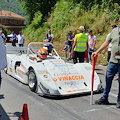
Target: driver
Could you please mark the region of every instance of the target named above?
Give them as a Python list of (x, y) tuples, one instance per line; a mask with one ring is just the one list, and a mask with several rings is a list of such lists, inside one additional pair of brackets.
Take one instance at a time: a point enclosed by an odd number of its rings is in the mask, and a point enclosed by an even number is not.
[(43, 59), (47, 58), (47, 53), (48, 55), (47, 49), (48, 48), (44, 47), (40, 49), (39, 50), (37, 54), (37, 56), (39, 59)]
[[(37, 59), (40, 61), (45, 60), (47, 57), (48, 52), (47, 47), (44, 47), (40, 49), (39, 50), (37, 53)], [(30, 59), (36, 61), (36, 57), (30, 57)]]

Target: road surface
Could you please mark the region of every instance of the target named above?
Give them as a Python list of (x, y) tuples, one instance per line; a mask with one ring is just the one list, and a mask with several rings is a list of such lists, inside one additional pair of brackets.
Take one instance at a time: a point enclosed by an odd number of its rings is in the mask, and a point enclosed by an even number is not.
[[(120, 109), (116, 109), (117, 91), (118, 85), (117, 81), (113, 81), (113, 84), (111, 92), (109, 99), (111, 105), (90, 105), (90, 94), (80, 95), (70, 97), (60, 98), (46, 98), (42, 97), (37, 94), (30, 91), (28, 86), (23, 84), (12, 77), (2, 72), (3, 81), (2, 82), (2, 86), (0, 92), (0, 104), (1, 102), (0, 109), (0, 113), (2, 113), (2, 118), (1, 116), (0, 120), (18, 120), (20, 119), (23, 106), (24, 103), (27, 103), (28, 107), (29, 116), (30, 120), (117, 120), (120, 116)], [(106, 68), (105, 66), (101, 66), (97, 65), (96, 68), (98, 74), (103, 82), (103, 87), (104, 85), (104, 79)], [(94, 94), (94, 100), (95, 100), (101, 97), (102, 93), (98, 93), (100, 94)]]
[[(2, 72), (3, 82), (2, 80), (2, 85), (0, 91), (0, 112), (2, 115), (0, 118), (0, 120), (20, 120), (24, 102), (25, 103), (27, 103), (28, 107), (28, 111), (30, 120), (116, 120), (120, 119), (120, 109), (117, 109), (116, 106), (118, 87), (118, 82), (113, 80), (113, 84), (109, 99), (109, 100), (111, 104), (109, 105), (90, 105), (90, 94), (82, 94), (75, 96), (60, 98), (50, 98), (42, 97), (35, 93), (31, 92), (28, 86), (23, 84), (12, 77)], [(105, 82), (104, 78), (105, 76), (106, 66), (104, 66), (96, 65), (96, 70), (102, 82), (103, 88)], [(102, 93), (98, 94), (94, 94), (93, 100), (99, 99), (102, 95)]]

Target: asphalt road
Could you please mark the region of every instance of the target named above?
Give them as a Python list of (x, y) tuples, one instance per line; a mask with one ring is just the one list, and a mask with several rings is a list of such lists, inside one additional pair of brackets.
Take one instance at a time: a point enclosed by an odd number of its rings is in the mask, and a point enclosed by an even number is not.
[[(2, 75), (3, 79), (1, 88), (0, 93), (0, 112), (2, 115), (0, 118), (0, 120), (20, 120), (21, 115), (24, 103), (27, 103), (28, 107), (28, 111), (30, 120), (116, 120), (120, 119), (120, 109), (116, 109), (116, 105), (118, 86), (118, 82), (113, 80), (113, 84), (109, 99), (111, 105), (90, 105), (90, 94), (82, 94), (75, 96), (60, 98), (50, 98), (42, 97), (37, 94), (30, 91), (28, 86), (23, 84), (12, 77), (2, 72)], [(96, 65), (96, 70), (99, 76), (103, 83), (102, 84), (104, 87), (104, 80), (106, 68), (105, 66)], [(98, 94), (94, 94), (94, 100), (99, 99), (102, 95), (102, 93), (96, 93)]]

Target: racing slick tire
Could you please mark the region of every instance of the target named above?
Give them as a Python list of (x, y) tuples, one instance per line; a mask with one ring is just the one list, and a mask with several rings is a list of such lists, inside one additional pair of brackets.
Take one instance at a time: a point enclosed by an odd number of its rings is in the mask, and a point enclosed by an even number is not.
[(33, 69), (30, 69), (28, 76), (28, 83), (29, 87), (32, 92), (36, 92), (37, 82), (36, 75)]

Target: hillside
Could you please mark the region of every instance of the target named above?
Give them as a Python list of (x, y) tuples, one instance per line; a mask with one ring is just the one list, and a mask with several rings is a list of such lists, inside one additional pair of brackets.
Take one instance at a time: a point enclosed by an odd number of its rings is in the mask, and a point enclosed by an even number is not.
[(19, 5), (21, 4), (18, 2), (15, 1), (17, 0), (0, 0), (0, 11), (3, 10), (11, 11), (18, 14), (22, 16), (25, 16), (25, 14), (21, 9)]
[[(30, 7), (34, 5), (36, 9), (35, 9), (31, 15), (33, 18), (30, 25), (28, 25), (26, 29), (23, 32), (25, 36), (27, 44), (28, 43), (34, 41), (42, 41), (45, 36), (45, 34), (48, 30), (48, 28), (50, 28), (55, 37), (54, 44), (54, 46), (62, 57), (65, 54), (62, 52), (64, 45), (64, 40), (65, 42), (68, 36), (68, 31), (71, 30), (75, 35), (79, 26), (85, 26), (86, 30), (86, 32), (90, 29), (92, 29), (94, 34), (98, 37), (97, 38), (96, 49), (98, 49), (105, 40), (107, 35), (111, 30), (111, 26), (114, 24), (118, 25), (118, 20), (120, 16), (120, 4), (119, 0), (70, 0), (57, 0), (57, 1), (54, 7), (50, 11), (48, 17), (43, 14), (41, 9), (38, 9), (38, 4), (41, 4), (39, 0), (35, 0), (36, 2), (31, 5), (31, 3), (27, 0), (18, 0), (20, 1), (24, 1), (25, 3), (24, 9), (28, 11), (25, 12), (28, 13), (28, 17), (29, 16), (33, 7)], [(101, 53), (98, 58), (98, 63), (106, 65), (107, 63), (107, 49), (104, 55)], [(90, 4), (88, 6), (88, 3), (92, 3)]]

